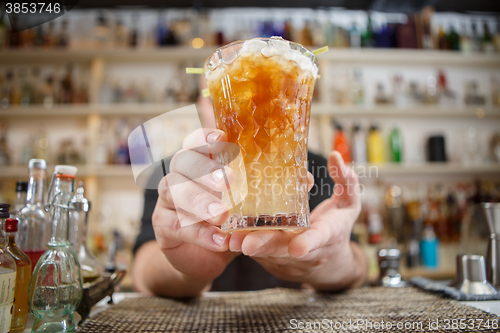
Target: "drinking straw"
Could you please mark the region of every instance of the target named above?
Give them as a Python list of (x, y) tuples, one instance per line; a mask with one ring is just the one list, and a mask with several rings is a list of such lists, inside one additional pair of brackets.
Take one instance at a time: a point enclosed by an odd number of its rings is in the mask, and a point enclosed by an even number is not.
[(311, 52), (317, 56), (318, 55), (326, 52), (330, 50), (329, 49), (328, 46), (323, 46), (325, 47), (322, 47)]
[(203, 89), (201, 91), (201, 95), (204, 97), (210, 97), (210, 93), (208, 88)]
[(189, 74), (202, 74), (204, 73), (204, 69), (202, 68), (195, 68), (187, 67), (186, 69), (186, 73)]

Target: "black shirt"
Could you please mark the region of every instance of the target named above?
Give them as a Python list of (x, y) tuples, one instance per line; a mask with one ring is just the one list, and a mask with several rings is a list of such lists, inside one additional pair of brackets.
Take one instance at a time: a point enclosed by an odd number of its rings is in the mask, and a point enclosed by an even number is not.
[[(300, 288), (301, 283), (284, 281), (275, 277), (269, 273), (260, 265), (248, 256), (240, 255), (233, 260), (219, 277), (215, 279), (212, 286), (212, 290), (223, 291), (254, 290), (277, 287)], [(334, 183), (329, 176), (327, 170), (327, 162), (324, 157), (312, 153), (308, 153), (308, 170), (314, 175), (315, 183), (309, 195), (309, 203), (311, 212), (319, 203), (332, 196)], [(141, 229), (136, 241), (134, 248), (134, 254), (142, 244), (155, 239), (152, 223), (152, 216), (158, 197), (158, 190), (147, 189), (144, 195), (144, 208), (141, 223)]]

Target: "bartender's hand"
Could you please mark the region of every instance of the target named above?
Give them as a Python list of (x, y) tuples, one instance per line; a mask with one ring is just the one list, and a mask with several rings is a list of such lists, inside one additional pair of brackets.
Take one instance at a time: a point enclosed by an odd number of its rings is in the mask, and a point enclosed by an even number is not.
[[(200, 129), (189, 135), (183, 142), (183, 149), (174, 155), (171, 161), (169, 174), (160, 181), (158, 192), (159, 196), (152, 218), (156, 241), (146, 245), (152, 250), (145, 250), (143, 257), (147, 258), (154, 253), (158, 254), (158, 246), (163, 256), (148, 261), (161, 262), (157, 265), (163, 276), (156, 280), (152, 277), (146, 280), (143, 286), (135, 286), (141, 291), (146, 291), (166, 296), (188, 296), (195, 295), (208, 288), (213, 280), (221, 274), (232, 259), (241, 253), (229, 251), (229, 234), (221, 232), (219, 226), (229, 218), (229, 207), (221, 199), (221, 194), (232, 184), (233, 174), (229, 167), (224, 168), (229, 184), (227, 185), (220, 168), (224, 166), (213, 161), (202, 149), (194, 149), (209, 144), (227, 142), (227, 137), (224, 132), (214, 129)], [(308, 178), (309, 190), (313, 184), (313, 177), (309, 173)], [(143, 245), (136, 255), (136, 259), (141, 256)], [(149, 275), (143, 271), (142, 276)]]
[(238, 232), (232, 234), (229, 246), (231, 251), (240, 252), (253, 258), (271, 273), (281, 279), (306, 283), (318, 290), (336, 290), (351, 287), (361, 286), (366, 278), (367, 270), (367, 264), (366, 259), (360, 247), (355, 243), (350, 241), (351, 230), (360, 212), (361, 207), (357, 177), (354, 171), (345, 165), (340, 153), (333, 151), (328, 158), (328, 173), (335, 182), (334, 193), (329, 199), (324, 201), (311, 212), (311, 228), (300, 234), (284, 231), (270, 231)]

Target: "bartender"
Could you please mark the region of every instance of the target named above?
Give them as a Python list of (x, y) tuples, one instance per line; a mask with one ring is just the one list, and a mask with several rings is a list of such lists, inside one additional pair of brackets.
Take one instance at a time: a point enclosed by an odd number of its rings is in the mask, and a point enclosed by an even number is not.
[[(195, 164), (190, 156), (187, 162), (185, 154), (177, 154), (171, 160), (167, 176), (158, 183), (158, 190), (146, 190), (141, 229), (134, 248), (135, 256), (132, 271), (135, 291), (169, 297), (186, 297), (199, 295), (203, 291), (255, 290), (274, 287), (311, 288), (317, 291), (334, 291), (362, 286), (367, 276), (367, 260), (361, 248), (350, 235), (361, 208), (359, 183), (355, 172), (346, 166), (339, 152), (332, 151), (327, 159), (309, 152), (308, 190), (310, 190), (311, 228), (301, 233), (282, 231), (266, 231), (240, 232), (229, 234), (221, 232), (219, 228), (229, 217), (229, 207), (215, 194), (227, 190), (225, 183), (215, 171), (212, 177), (202, 177), (189, 167)], [(216, 129), (210, 130), (205, 129), (202, 134), (194, 132), (183, 141), (183, 149), (191, 149), (215, 142), (227, 142), (225, 133)], [(198, 105), (206, 128), (216, 128), (209, 98), (200, 97)], [(203, 221), (182, 228), (179, 222), (178, 209), (183, 214), (191, 214)], [(182, 179), (184, 191), (170, 191), (169, 180)]]

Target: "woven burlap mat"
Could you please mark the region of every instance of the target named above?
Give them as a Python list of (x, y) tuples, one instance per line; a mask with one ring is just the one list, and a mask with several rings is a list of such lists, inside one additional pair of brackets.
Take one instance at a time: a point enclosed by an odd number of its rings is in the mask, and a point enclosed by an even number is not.
[(447, 299), (410, 287), (395, 289), (376, 287), (349, 290), (343, 293), (331, 294), (318, 294), (286, 289), (273, 289), (250, 292), (227, 292), (183, 301), (147, 296), (128, 298), (84, 322), (77, 332), (187, 332), (253, 332), (422, 332), (426, 331), (439, 332), (500, 332), (500, 317), (467, 306), (456, 301)]

